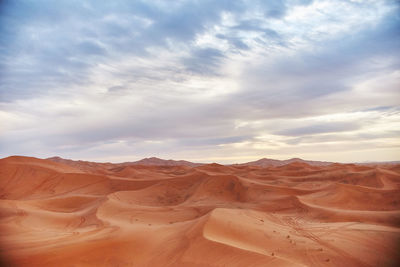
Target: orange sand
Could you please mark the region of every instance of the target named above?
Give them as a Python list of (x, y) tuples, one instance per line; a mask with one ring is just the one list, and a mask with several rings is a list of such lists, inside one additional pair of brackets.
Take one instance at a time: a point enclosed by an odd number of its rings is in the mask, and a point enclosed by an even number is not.
[(400, 165), (364, 166), (349, 164), (318, 164), (310, 165), (304, 162), (290, 162), (286, 165), (266, 167), (247, 165), (222, 166), (217, 164), (197, 165), (168, 163), (168, 166), (79, 162), (59, 159), (45, 160), (26, 157), (10, 157), (0, 160), (0, 253), (4, 266), (192, 266), (395, 266), (399, 263), (400, 246)]

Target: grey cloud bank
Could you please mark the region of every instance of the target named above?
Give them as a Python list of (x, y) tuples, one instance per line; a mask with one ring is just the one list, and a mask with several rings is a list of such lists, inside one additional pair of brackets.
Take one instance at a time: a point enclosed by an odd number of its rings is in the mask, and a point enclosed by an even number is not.
[(121, 161), (153, 156), (207, 161), (232, 162), (251, 160), (266, 156), (279, 158), (300, 157), (311, 159), (337, 161), (398, 160), (400, 156), (399, 124), (400, 34), (399, 5), (397, 1), (192, 1), (21, 1), (0, 1), (0, 157), (18, 154), (45, 157), (56, 155), (78, 159)]

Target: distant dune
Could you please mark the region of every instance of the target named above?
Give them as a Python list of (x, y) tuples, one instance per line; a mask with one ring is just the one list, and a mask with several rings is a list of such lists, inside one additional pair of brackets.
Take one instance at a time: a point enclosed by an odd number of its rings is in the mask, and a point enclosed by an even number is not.
[(344, 164), (296, 159), (282, 161), (269, 159), (234, 165), (206, 164), (152, 158), (118, 164), (68, 160), (57, 157), (46, 159), (15, 156), (0, 159), (0, 258), (4, 266), (192, 266), (196, 267), (235, 266), (399, 266), (400, 236), (400, 164)]
[(305, 160), (298, 158), (294, 158), (286, 160), (279, 160), (264, 158), (261, 159), (256, 161), (254, 161), (241, 164), (236, 164), (238, 165), (253, 166), (267, 167), (276, 166), (281, 166), (296, 162), (310, 164), (308, 165), (319, 166), (324, 166), (328, 165), (333, 164), (333, 162), (315, 161)]
[(199, 166), (204, 164), (201, 163), (195, 163), (183, 160), (166, 160), (154, 157), (149, 158), (145, 158), (137, 161), (131, 162), (126, 162), (113, 164), (109, 163), (100, 163), (85, 161), (76, 161), (68, 159), (64, 159), (59, 157), (52, 157), (46, 159), (49, 160), (69, 165), (72, 165), (85, 168), (86, 167), (97, 167), (95, 168), (102, 167), (109, 168), (111, 165), (112, 167), (119, 166), (139, 165), (154, 166), (187, 166), (194, 167)]

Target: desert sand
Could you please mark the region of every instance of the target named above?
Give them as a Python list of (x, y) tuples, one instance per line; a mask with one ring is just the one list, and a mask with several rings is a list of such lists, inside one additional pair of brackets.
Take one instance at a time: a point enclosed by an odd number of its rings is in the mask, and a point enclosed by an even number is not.
[(400, 165), (310, 164), (305, 162), (293, 161), (277, 166), (235, 165), (172, 163), (164, 164), (119, 164), (70, 161), (55, 158), (46, 160), (28, 157), (13, 157), (0, 159), (0, 243), (2, 264), (9, 266), (211, 266), (398, 266), (400, 249)]

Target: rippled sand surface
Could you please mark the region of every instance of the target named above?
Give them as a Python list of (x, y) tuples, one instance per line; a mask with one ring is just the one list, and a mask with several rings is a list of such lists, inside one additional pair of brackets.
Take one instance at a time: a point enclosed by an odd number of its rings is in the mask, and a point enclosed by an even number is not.
[(323, 166), (315, 166), (297, 162), (275, 167), (206, 165), (196, 166), (159, 166), (104, 164), (73, 162), (67, 164), (27, 157), (9, 157), (0, 160), (0, 238), (1, 258), (5, 266), (202, 266), (393, 266), (399, 264), (400, 238), (400, 165), (365, 166), (349, 164), (334, 164)]

